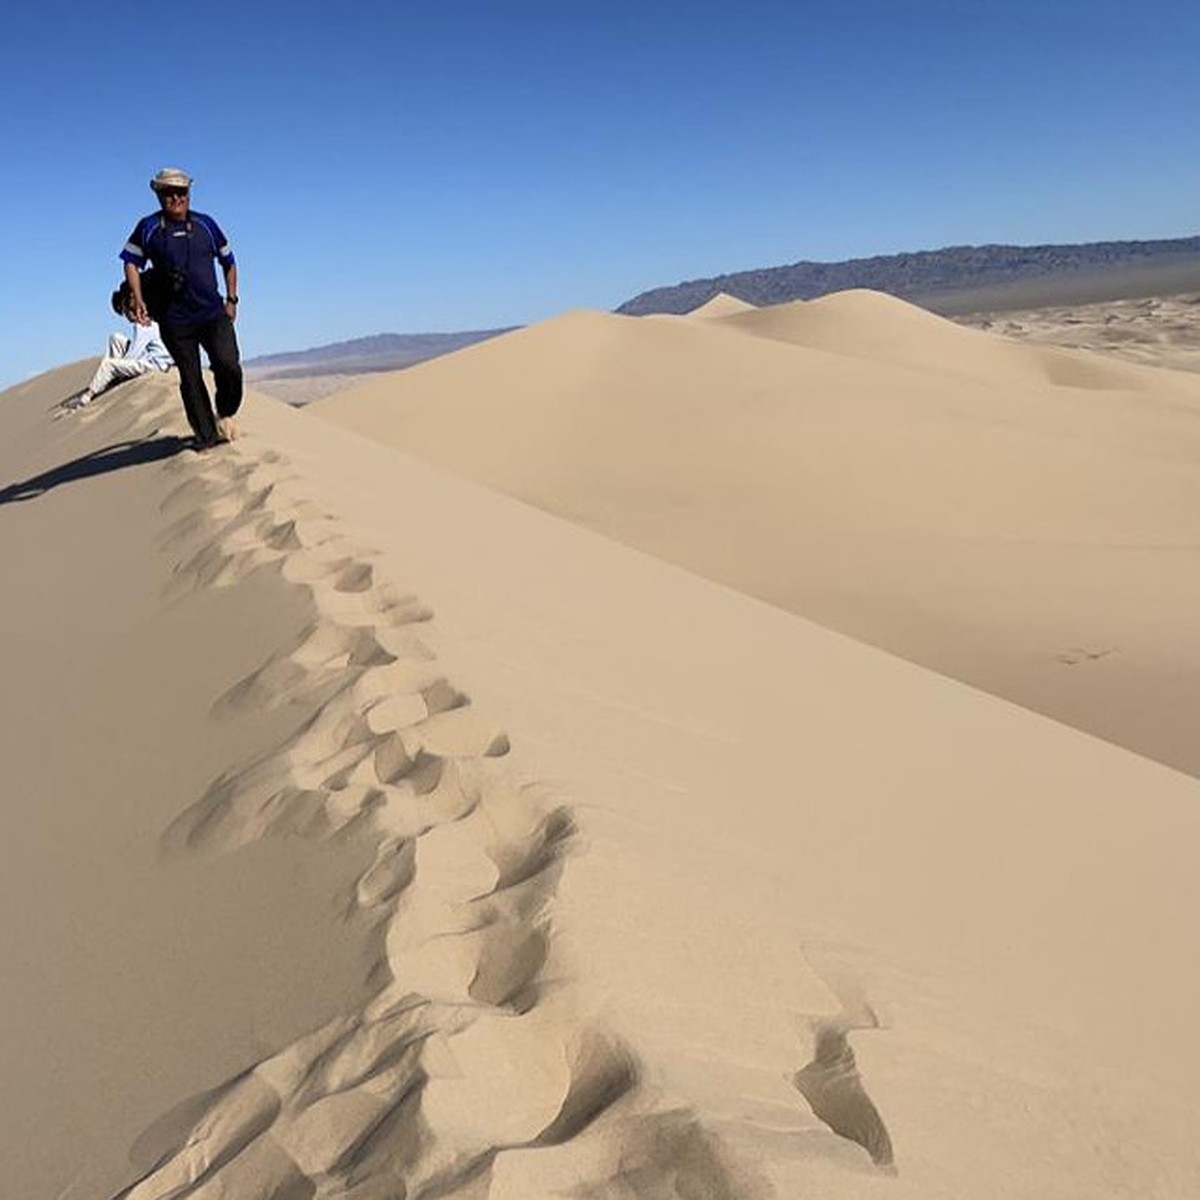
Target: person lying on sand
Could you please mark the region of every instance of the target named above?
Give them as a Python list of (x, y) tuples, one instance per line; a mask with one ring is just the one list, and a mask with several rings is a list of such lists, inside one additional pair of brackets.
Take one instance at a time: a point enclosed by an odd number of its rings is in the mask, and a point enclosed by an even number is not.
[(77, 411), (89, 405), (96, 397), (122, 381), (135, 378), (151, 371), (165, 371), (175, 365), (162, 340), (158, 327), (153, 321), (143, 327), (134, 322), (131, 291), (126, 283), (111, 295), (112, 310), (133, 323), (133, 338), (120, 332), (110, 335), (105, 353), (87, 386), (64, 401), (63, 408), (69, 411)]

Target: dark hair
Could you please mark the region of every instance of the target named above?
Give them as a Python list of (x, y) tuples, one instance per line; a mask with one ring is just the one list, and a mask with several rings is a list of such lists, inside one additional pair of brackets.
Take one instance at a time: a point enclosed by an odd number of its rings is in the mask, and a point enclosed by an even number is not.
[(130, 286), (127, 281), (122, 283), (118, 289), (113, 291), (111, 295), (111, 307), (118, 316), (125, 316), (132, 299)]

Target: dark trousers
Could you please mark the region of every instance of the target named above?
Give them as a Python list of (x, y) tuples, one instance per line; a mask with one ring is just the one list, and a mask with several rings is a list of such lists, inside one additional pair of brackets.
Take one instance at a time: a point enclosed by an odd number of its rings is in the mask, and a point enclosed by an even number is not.
[[(243, 394), (243, 377), (234, 325), (227, 315), (223, 314), (208, 322), (193, 326), (180, 326), (163, 323), (159, 326), (163, 342), (179, 370), (181, 395), (189, 424), (199, 440), (209, 442), (217, 439), (216, 417), (231, 417), (239, 410)], [(214, 378), (216, 393), (216, 416), (202, 375), (200, 347), (205, 349)]]

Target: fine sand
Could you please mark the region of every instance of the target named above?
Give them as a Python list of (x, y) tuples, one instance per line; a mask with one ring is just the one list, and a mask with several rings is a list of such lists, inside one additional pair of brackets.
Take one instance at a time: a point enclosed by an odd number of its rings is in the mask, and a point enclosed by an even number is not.
[[(5, 590), (4, 799), (9, 821), (0, 958), (14, 984), (0, 993), (0, 1051), (9, 1096), (2, 1160), (14, 1195), (166, 1197), (745, 1198), (1179, 1198), (1200, 1182), (1200, 1044), (1192, 1028), (1200, 997), (1194, 942), (1200, 783), (1184, 774), (852, 639), (312, 415), (252, 394), (238, 442), (201, 458), (178, 447), (182, 423), (170, 378), (127, 384), (78, 417), (54, 421), (52, 407), (87, 376), (80, 363), (0, 395), (0, 549), (14, 585)], [(947, 344), (944, 391), (920, 337), (867, 328), (861, 357), (726, 325), (758, 313), (635, 324), (652, 354), (713, 344), (706, 366), (741, 381), (744, 409), (720, 448), (717, 384), (667, 396), (698, 432), (681, 459), (708, 462), (713, 488), (758, 472), (729, 460), (780, 435), (797, 403), (808, 415), (811, 470), (837, 449), (827, 408), (859, 414), (852, 451), (888, 407), (866, 384), (836, 391), (844, 372), (898, 379), (894, 407), (933, 390), (919, 417), (885, 423), (879, 443), (938, 425), (948, 455), (985, 440), (968, 419), (1002, 371), (1014, 398), (992, 436), (1059, 452), (1065, 480), (1097, 454), (1124, 466), (1122, 412), (1148, 396), (1147, 468), (1148, 512), (1166, 505), (1190, 444), (1163, 455), (1158, 427), (1192, 413), (1185, 387), (1130, 366), (1117, 389), (1078, 385), (1107, 366), (981, 338), (979, 358)], [(666, 441), (661, 412), (617, 387), (590, 425), (578, 394), (557, 393), (594, 457), (593, 494)], [(626, 326), (582, 315), (550, 323), (570, 364), (591, 345), (593, 374), (629, 360)], [(1073, 391), (1099, 399), (1078, 451), (1037, 401)], [(782, 354), (831, 382), (790, 402), (767, 386)], [(941, 511), (915, 474), (885, 538)], [(1091, 516), (1102, 547), (1124, 538), (1115, 501)], [(664, 538), (686, 481), (663, 472)], [(536, 424), (525, 424), (521, 450), (544, 473)], [(497, 372), (491, 399), (510, 418), (512, 389)], [(493, 428), (458, 424), (457, 438), (473, 449)], [(551, 422), (543, 433), (565, 455), (573, 441)], [(827, 501), (825, 530), (854, 542)], [(622, 424), (641, 401), (640, 441)], [(728, 547), (740, 528), (711, 526)], [(1008, 496), (1021, 514), (1037, 497)]]
[(690, 317), (634, 318), (579, 311), (398, 374), (378, 376), (312, 406), (314, 413), (668, 561), (1182, 769), (1200, 774), (1200, 627), (1194, 618), (1200, 587), (1200, 378), (1075, 351), (1021, 343), (957, 325), (881, 293), (852, 292), (749, 312), (727, 298)]

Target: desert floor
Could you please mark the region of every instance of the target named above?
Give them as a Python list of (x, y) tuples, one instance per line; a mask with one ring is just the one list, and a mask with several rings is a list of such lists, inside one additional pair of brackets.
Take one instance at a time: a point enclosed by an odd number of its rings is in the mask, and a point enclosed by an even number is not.
[(1132, 362), (1178, 370), (1200, 371), (1200, 293), (1183, 294), (1057, 307), (964, 315), (955, 319), (966, 325), (1024, 340), (1106, 353)]

